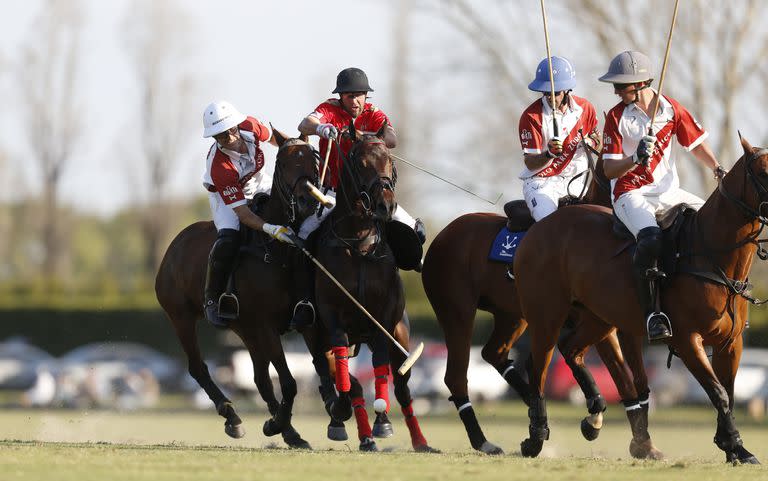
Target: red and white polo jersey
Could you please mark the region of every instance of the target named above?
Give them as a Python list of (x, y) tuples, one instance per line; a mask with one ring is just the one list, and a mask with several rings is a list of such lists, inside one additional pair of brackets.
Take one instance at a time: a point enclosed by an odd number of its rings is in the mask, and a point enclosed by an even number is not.
[(248, 116), (238, 127), (247, 147), (247, 154), (221, 148), (216, 141), (211, 147), (208, 154), (206, 171), (203, 177), (203, 186), (211, 192), (219, 192), (225, 204), (233, 208), (246, 203), (248, 199), (252, 198), (258, 190), (258, 186), (268, 179), (263, 178), (264, 155), (259, 144), (269, 140), (272, 135), (271, 129), (256, 118)]
[[(679, 187), (679, 178), (674, 159), (671, 155), (673, 138), (676, 138), (679, 144), (689, 152), (707, 139), (708, 134), (688, 111), (675, 100), (667, 96), (663, 96), (653, 123), (653, 132), (657, 140), (656, 147), (650, 159), (647, 167), (637, 166), (618, 179), (612, 179), (611, 183), (614, 203), (623, 193), (636, 190), (648, 195), (657, 195)], [(603, 159), (620, 160), (634, 154), (642, 137), (647, 135), (650, 122), (649, 116), (634, 103), (627, 105), (621, 102), (608, 112), (603, 135)]]
[[(531, 171), (526, 166), (518, 178), (525, 179), (536, 177), (547, 177), (558, 176), (571, 177), (589, 168), (587, 156), (581, 143), (582, 135), (586, 136), (597, 128), (597, 120), (595, 110), (592, 104), (585, 99), (574, 95), (570, 95), (568, 109), (561, 115), (557, 115), (559, 132), (559, 136), (563, 141), (563, 152), (543, 167), (537, 171)], [(552, 119), (553, 111), (548, 102), (543, 97), (530, 105), (522, 114), (519, 123), (519, 134), (521, 144), (524, 154), (540, 154), (544, 152), (550, 139), (554, 137), (554, 127)]]
[[(330, 99), (319, 105), (309, 116), (316, 118), (322, 123), (329, 123), (333, 125), (340, 131), (349, 126), (352, 117), (347, 111), (343, 109), (338, 99)], [(389, 120), (386, 114), (371, 104), (366, 103), (362, 112), (354, 121), (354, 125), (357, 130), (365, 133), (374, 134)], [(338, 184), (338, 170), (343, 162), (343, 158), (337, 154), (335, 144), (331, 144), (328, 171), (325, 181), (325, 185), (336, 188)], [(352, 145), (352, 141), (345, 137), (339, 140), (343, 155), (348, 155)], [(321, 138), (319, 144), (320, 156), (324, 159), (329, 140)]]

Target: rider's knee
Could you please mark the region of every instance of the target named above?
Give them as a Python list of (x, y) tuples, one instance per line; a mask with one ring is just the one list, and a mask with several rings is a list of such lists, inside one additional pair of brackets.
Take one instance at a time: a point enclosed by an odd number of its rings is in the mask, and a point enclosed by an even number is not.
[(658, 226), (653, 226), (644, 228), (638, 232), (637, 239), (637, 246), (634, 258), (635, 264), (647, 264), (657, 259), (661, 253), (663, 240), (662, 231)]

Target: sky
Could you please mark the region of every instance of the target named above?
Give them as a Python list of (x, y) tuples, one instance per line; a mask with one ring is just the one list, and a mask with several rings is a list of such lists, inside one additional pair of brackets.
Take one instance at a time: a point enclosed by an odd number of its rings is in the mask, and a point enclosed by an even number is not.
[[(172, 194), (179, 196), (199, 195), (202, 191), (200, 180), (210, 140), (202, 138), (202, 111), (209, 102), (219, 99), (229, 100), (241, 111), (273, 123), (277, 128), (294, 135), (301, 119), (323, 100), (332, 96), (336, 74), (345, 67), (356, 66), (364, 69), (370, 77), (377, 103), (387, 103), (387, 73), (390, 60), (388, 45), (392, 20), (387, 9), (377, 2), (311, 1), (221, 0), (215, 1), (179, 1), (193, 21), (190, 34), (191, 64), (199, 88), (190, 99), (195, 117), (192, 130), (184, 143), (182, 158), (174, 172)], [(122, 0), (98, 1), (88, 0), (86, 4), (86, 54), (81, 82), (87, 95), (83, 100), (87, 132), (62, 179), (63, 200), (82, 210), (107, 215), (135, 200), (136, 162), (132, 162), (133, 138), (141, 122), (133, 74), (120, 33), (125, 15), (133, 2)], [(18, 61), (18, 47), (27, 37), (33, 17), (42, 5), (41, 1), (30, 0), (25, 2), (6, 2), (0, 24), (4, 39), (0, 52), (0, 85), (6, 94), (2, 100), (14, 110), (20, 111), (14, 61)], [(3, 115), (0, 141), (18, 166), (28, 148), (25, 132), (13, 116)], [(34, 165), (24, 164), (2, 181), (6, 197), (40, 192)], [(265, 148), (268, 159), (275, 154)]]
[[(301, 119), (332, 94), (337, 72), (352, 65), (366, 70), (374, 90), (372, 101), (386, 112), (392, 112), (393, 29), (400, 20), (394, 16), (396, 0), (283, 0), (189, 0), (177, 3), (190, 18), (185, 31), (189, 56), (185, 64), (179, 59), (178, 68), (191, 71), (197, 86), (188, 103), (189, 116), (175, 161), (170, 191), (173, 197), (188, 198), (205, 194), (200, 182), (210, 141), (202, 138), (202, 111), (211, 100), (227, 99), (243, 112), (254, 115), (293, 136)], [(415, 142), (424, 144), (424, 157), (408, 159), (491, 200), (503, 191), (503, 201), (523, 197), (517, 174), (523, 165), (516, 136), (517, 118), (500, 118), (494, 110), (494, 96), (511, 93), (496, 91), (493, 84), (462, 83), (455, 71), (484, 67), (471, 63), (478, 54), (454, 32), (447, 36), (444, 22), (422, 16), (409, 24), (412, 34), (420, 39), (418, 57), (420, 76), (412, 80), (411, 102), (430, 115), (416, 125)], [(62, 178), (62, 201), (81, 210), (107, 216), (130, 204), (148, 199), (137, 144), (142, 120), (137, 91), (123, 33), (126, 14), (135, 9), (136, 0), (85, 0), (85, 57), (80, 79), (84, 134)], [(34, 34), (30, 24), (45, 2), (41, 0), (4, 2), (0, 25), (4, 40), (0, 46), (0, 98), (8, 115), (0, 115), (0, 145), (11, 165), (0, 166), (0, 201), (40, 195), (39, 171), (29, 159), (29, 136), (18, 114), (23, 111), (17, 74), (21, 45)], [(609, 60), (600, 57), (568, 20), (552, 13), (550, 24), (553, 53), (568, 56), (576, 66), (578, 89), (599, 87), (589, 97), (599, 111), (606, 111), (617, 102), (611, 91), (595, 82)], [(502, 202), (492, 206), (410, 168), (402, 167), (399, 175), (414, 176), (420, 189), (405, 208), (413, 215), (434, 218), (440, 226), (463, 213), (479, 211), (502, 212)], [(514, 14), (533, 26), (532, 37), (520, 39), (521, 32), (506, 30), (531, 69), (519, 75), (530, 78), (545, 52), (537, 0), (516, 0)], [(488, 170), (489, 161), (474, 150), (488, 122), (505, 122), (509, 128), (509, 159), (498, 159), (510, 168)], [(471, 101), (488, 107), (487, 117), (456, 119)], [(511, 92), (527, 104), (536, 97), (532, 92)], [(493, 173), (493, 185), (482, 182), (481, 170)], [(266, 146), (267, 165), (274, 160), (274, 150)], [(650, 53), (658, 65), (663, 52)], [(503, 25), (515, 23), (506, 17), (497, 19)], [(659, 24), (657, 30), (666, 36), (666, 26)], [(617, 52), (633, 46), (616, 45)]]

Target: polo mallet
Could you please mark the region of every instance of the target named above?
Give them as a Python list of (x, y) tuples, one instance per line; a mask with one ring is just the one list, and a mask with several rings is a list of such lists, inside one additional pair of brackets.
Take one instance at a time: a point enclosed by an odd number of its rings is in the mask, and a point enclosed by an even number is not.
[(656, 101), (651, 118), (651, 122), (649, 128), (649, 135), (653, 135), (653, 124), (659, 105), (661, 102), (662, 91), (671, 47), (671, 43), (678, 10), (679, 0), (676, 0), (675, 3), (673, 15), (668, 37), (666, 48), (659, 84)]
[(320, 179), (320, 186), (323, 186), (326, 173), (328, 168), (329, 156), (332, 146), (332, 144), (331, 139), (328, 139), (326, 153), (325, 155), (323, 168)]
[(398, 374), (403, 375), (409, 370), (422, 354), (424, 347), (424, 343), (420, 342), (410, 354), (355, 298), (303, 245), (301, 242), (294, 242), (294, 244), (352, 301), (371, 321), (377, 327), (385, 334), (406, 357), (406, 359), (398, 369)]
[(313, 198), (314, 198), (324, 206), (328, 208), (334, 207), (335, 203), (314, 185), (308, 180), (306, 180), (306, 185), (309, 191)]
[(551, 103), (553, 119), (553, 132), (555, 137), (558, 137), (559, 131), (556, 115), (557, 108), (555, 102), (555, 93), (553, 71), (548, 30), (548, 26), (544, 0), (540, 0), (543, 22), (545, 37), (546, 52), (547, 56), (549, 73), (550, 85)]
[(405, 159), (394, 154), (390, 153), (391, 157), (392, 157), (406, 164), (430, 175), (444, 182), (484, 201), (492, 205), (496, 205), (501, 198), (504, 193), (499, 193), (495, 201), (492, 201), (475, 193), (452, 182), (436, 174)]

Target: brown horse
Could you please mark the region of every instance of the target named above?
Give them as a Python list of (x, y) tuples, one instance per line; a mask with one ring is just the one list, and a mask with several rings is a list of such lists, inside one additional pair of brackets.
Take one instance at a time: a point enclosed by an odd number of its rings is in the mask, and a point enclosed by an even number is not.
[[(742, 140), (744, 154), (700, 209), (681, 227), (678, 246), (671, 253), (680, 260), (674, 271), (667, 267), (668, 281), (662, 288), (662, 307), (672, 321), (674, 336), (668, 342), (705, 390), (718, 413), (715, 444), (725, 452), (728, 462), (758, 463), (744, 447), (732, 415), (734, 382), (742, 349), (742, 333), (745, 327), (748, 295), (746, 282), (754, 255), (759, 245), (757, 237), (767, 222), (763, 208), (768, 201), (768, 150), (752, 148), (746, 140)], [(646, 328), (634, 287), (628, 243), (612, 233), (613, 218), (609, 209), (591, 206), (577, 206), (562, 209), (534, 226), (520, 245), (514, 265), (522, 308), (529, 325), (532, 342), (530, 425), (530, 437), (520, 445), (524, 456), (537, 456), (549, 434), (543, 391), (547, 368), (560, 329), (573, 305), (593, 313), (591, 329), (582, 329), (581, 346), (594, 342), (612, 325), (625, 334), (621, 343), (624, 353), (640, 356)], [(713, 346), (711, 365), (703, 346)], [(645, 376), (641, 364), (632, 368), (636, 375)]]
[[(408, 346), (408, 325), (404, 318), (404, 294), (392, 251), (386, 242), (384, 223), (390, 220), (396, 207), (392, 163), (388, 150), (382, 139), (384, 131), (384, 127), (375, 135), (359, 135), (350, 127), (353, 145), (341, 168), (336, 207), (324, 224), (318, 236), (317, 256), (320, 261), (390, 333), (396, 336), (404, 346)], [(340, 398), (331, 406), (331, 414), (339, 423), (349, 419), (354, 409), (361, 441), (361, 450), (372, 443), (370, 436), (388, 437), (393, 431), (387, 415), (389, 407), (387, 377), (393, 371), (395, 394), (405, 416), (414, 449), (418, 451), (434, 451), (426, 442), (412, 408), (412, 401), (407, 384), (410, 374), (400, 375), (395, 367), (405, 360), (404, 356), (390, 345), (386, 337), (338, 289), (322, 272), (316, 273), (316, 295), (319, 317), (327, 326), (334, 355), (336, 385)], [(376, 399), (387, 408), (378, 408), (373, 433), (366, 432), (367, 420), (360, 384), (350, 381), (347, 362), (349, 345), (366, 342), (371, 348), (376, 376)]]
[[(292, 297), (292, 277), (288, 256), (302, 254), (288, 245), (272, 241), (262, 233), (254, 233), (261, 248), (259, 252), (242, 256), (235, 274), (240, 304), (239, 318), (231, 323), (231, 328), (243, 341), (249, 352), (254, 365), (255, 383), (272, 416), (264, 425), (263, 431), (268, 437), (279, 433), (290, 447), (310, 448), (291, 425), (291, 410), (298, 387), (287, 366), (279, 334), (284, 331), (295, 301)], [(172, 323), (188, 359), (190, 374), (206, 392), (225, 421), (225, 433), (238, 439), (244, 435), (241, 421), (232, 403), (213, 381), (202, 358), (196, 337), (196, 323), (202, 316), (204, 278), (206, 273), (206, 258), (216, 237), (216, 230), (212, 221), (192, 224), (179, 233), (169, 246), (157, 274), (155, 287), (158, 300)], [(273, 130), (279, 146), (277, 154), (272, 192), (261, 213), (266, 222), (292, 226), (297, 232), (302, 220), (315, 212), (318, 203), (309, 192), (308, 182), (316, 185), (318, 180), (318, 153), (302, 139), (286, 139), (279, 131)], [(323, 342), (316, 328), (306, 330), (305, 339), (312, 353), (319, 353), (315, 367), (327, 389), (334, 390), (323, 352)], [(276, 399), (268, 370), (270, 362), (278, 372), (282, 396), (281, 403)]]
[[(495, 237), (507, 221), (506, 217), (488, 213), (473, 213), (459, 217), (443, 229), (433, 241), (425, 257), (422, 278), (423, 285), (445, 337), (448, 354), (445, 381), (467, 432), (473, 448), (487, 454), (503, 454), (502, 449), (489, 442), (483, 433), (468, 397), (467, 378), (471, 336), (477, 309), (492, 313), (494, 324), (493, 330), (481, 354), (519, 394), (527, 404), (529, 387), (509, 357), (511, 349), (527, 328), (518, 299), (516, 284), (507, 275), (507, 264), (488, 261), (488, 250)], [(579, 346), (580, 318), (587, 314), (574, 312), (570, 319), (576, 326), (561, 339), (560, 349), (587, 399), (588, 417), (581, 421), (581, 430), (586, 439), (593, 440), (598, 437), (606, 404), (583, 360), (589, 346)], [(633, 378), (620, 350), (614, 331), (610, 328), (596, 343), (597, 351), (608, 369), (624, 401), (637, 399), (640, 392), (647, 401), (647, 379)], [(609, 190), (599, 161), (584, 201), (601, 205), (610, 205)], [(505, 207), (511, 222), (519, 226), (516, 230), (523, 230), (534, 223), (522, 200)], [(657, 458), (663, 456), (649, 442), (633, 452), (633, 456)], [(633, 436), (639, 440), (648, 433), (633, 427)], [(630, 363), (642, 362), (637, 358), (627, 357)]]

